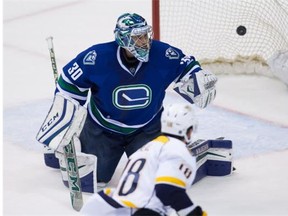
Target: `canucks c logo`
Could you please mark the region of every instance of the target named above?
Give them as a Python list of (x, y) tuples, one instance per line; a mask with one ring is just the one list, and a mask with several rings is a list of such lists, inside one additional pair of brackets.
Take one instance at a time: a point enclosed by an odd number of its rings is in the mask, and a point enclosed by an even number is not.
[(137, 84), (135, 85), (130, 85), (120, 86), (116, 88), (113, 92), (113, 102), (114, 106), (118, 108), (123, 110), (134, 109), (139, 109), (147, 107), (150, 103), (152, 99), (152, 92), (149, 86), (142, 84)]

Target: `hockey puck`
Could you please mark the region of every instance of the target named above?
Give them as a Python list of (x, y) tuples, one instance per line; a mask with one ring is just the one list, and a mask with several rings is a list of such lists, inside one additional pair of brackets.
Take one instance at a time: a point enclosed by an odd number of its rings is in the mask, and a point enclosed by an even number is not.
[(245, 26), (240, 25), (240, 26), (237, 27), (236, 31), (238, 35), (243, 36), (246, 34), (247, 30)]

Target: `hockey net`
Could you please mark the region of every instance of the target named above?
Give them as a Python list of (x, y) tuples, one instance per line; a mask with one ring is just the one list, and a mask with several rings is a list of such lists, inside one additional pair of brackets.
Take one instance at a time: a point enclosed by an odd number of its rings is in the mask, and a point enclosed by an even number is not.
[[(262, 74), (270, 77), (275, 76), (284, 76), (288, 84), (288, 0), (153, 0), (153, 23), (156, 39), (160, 39), (182, 49), (184, 53), (192, 55), (196, 57), (202, 65), (217, 74)], [(274, 70), (281, 70), (284, 64), (287, 68), (281, 72)]]

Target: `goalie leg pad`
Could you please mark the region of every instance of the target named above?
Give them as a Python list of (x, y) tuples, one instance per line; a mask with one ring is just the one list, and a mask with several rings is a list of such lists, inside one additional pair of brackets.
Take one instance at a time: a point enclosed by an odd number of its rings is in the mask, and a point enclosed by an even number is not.
[(195, 178), (194, 183), (198, 182), (200, 180), (206, 176), (223, 176), (231, 174), (233, 169), (232, 162), (232, 141), (228, 140), (207, 140), (197, 144), (197, 145), (192, 147), (191, 151), (196, 157), (197, 165), (197, 169)]
[(233, 168), (232, 163), (232, 142), (229, 140), (211, 140), (208, 157), (207, 160), (207, 175), (212, 176), (223, 176), (231, 174)]
[[(81, 185), (81, 190), (84, 192), (93, 193), (97, 192), (97, 180), (96, 176), (97, 166), (97, 159), (95, 155), (82, 153), (83, 152), (76, 152), (79, 174)], [(62, 152), (56, 152), (56, 156), (59, 160), (61, 173), (63, 182), (66, 187), (70, 187), (68, 185), (68, 176), (66, 168), (66, 164), (64, 156)]]
[(46, 166), (57, 169), (61, 168), (60, 167), (59, 160), (60, 159), (56, 158), (55, 154), (55, 150), (52, 149), (47, 146), (44, 145), (44, 161)]
[(68, 144), (72, 138), (73, 134), (79, 135), (82, 129), (87, 115), (87, 111), (85, 107), (81, 106), (77, 101), (70, 98), (59, 93), (56, 93), (53, 103), (36, 137), (37, 141), (41, 143), (50, 147), (51, 148), (56, 150), (60, 145), (64, 146)]

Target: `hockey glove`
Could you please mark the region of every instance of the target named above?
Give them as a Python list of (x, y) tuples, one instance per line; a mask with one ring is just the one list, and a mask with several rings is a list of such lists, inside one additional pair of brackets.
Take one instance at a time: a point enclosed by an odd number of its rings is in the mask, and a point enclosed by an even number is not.
[(217, 77), (212, 73), (209, 71), (205, 70), (201, 70), (197, 72), (192, 74), (188, 74), (184, 76), (181, 80), (177, 82), (174, 88), (177, 92), (189, 101), (193, 102), (196, 105), (201, 108), (204, 108), (213, 101), (216, 96), (216, 90), (215, 85), (217, 81)]
[(204, 212), (200, 206), (197, 206), (197, 207), (193, 209), (190, 213), (187, 214), (187, 216), (207, 216), (207, 213), (205, 211)]

